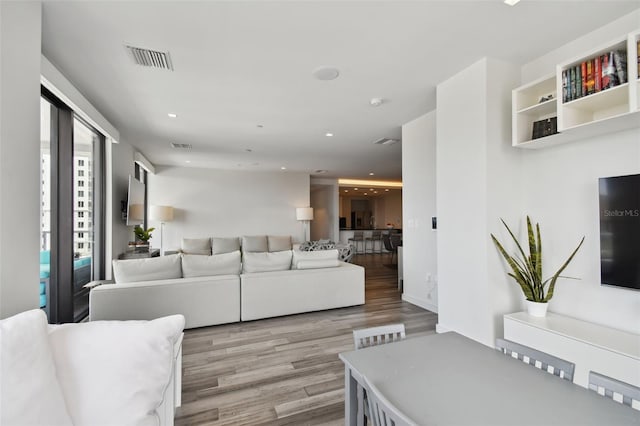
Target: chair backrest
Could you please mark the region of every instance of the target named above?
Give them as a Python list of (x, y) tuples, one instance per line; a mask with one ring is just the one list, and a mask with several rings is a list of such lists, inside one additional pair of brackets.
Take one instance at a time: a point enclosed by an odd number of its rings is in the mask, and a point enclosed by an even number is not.
[(363, 240), (364, 238), (364, 231), (354, 231), (353, 240)]
[[(589, 372), (589, 389), (590, 389), (604, 396), (615, 400), (635, 409), (640, 411), (640, 388), (618, 380), (592, 371)], [(620, 401), (617, 400), (615, 394), (619, 394), (621, 399)], [(634, 407), (633, 400), (638, 401)], [(604, 391), (600, 391), (601, 387)]]
[(394, 324), (357, 330), (353, 330), (354, 343), (356, 350), (371, 346), (374, 346), (389, 343), (403, 339), (406, 337), (404, 324), (400, 323), (401, 324)]
[(496, 341), (496, 348), (505, 354), (511, 356), (531, 365), (555, 375), (559, 377), (572, 382), (575, 366), (575, 364), (523, 345), (503, 339), (498, 338)]
[(390, 237), (390, 243), (394, 250), (402, 243), (402, 235), (400, 234), (391, 234)]
[(382, 231), (380, 230), (376, 230), (372, 231), (371, 239), (376, 240), (380, 240), (382, 237)]
[(369, 417), (374, 426), (413, 426), (417, 424), (410, 419), (396, 408), (391, 402), (387, 400), (373, 384), (364, 376), (364, 389), (366, 393), (369, 412)]
[(393, 251), (394, 249), (391, 243), (390, 236), (387, 234), (383, 234), (382, 237), (383, 243), (387, 251)]

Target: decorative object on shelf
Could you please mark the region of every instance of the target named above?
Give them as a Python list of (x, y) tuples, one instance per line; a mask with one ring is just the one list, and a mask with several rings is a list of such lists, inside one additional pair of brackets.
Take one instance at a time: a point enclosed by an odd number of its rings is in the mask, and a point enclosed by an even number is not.
[(309, 226), (309, 222), (314, 219), (313, 212), (313, 208), (309, 207), (301, 207), (296, 209), (296, 219), (303, 222), (303, 236), (302, 241), (306, 241), (310, 239), (308, 230)]
[(152, 227), (146, 230), (139, 226), (134, 227), (134, 232), (137, 241), (136, 244), (137, 247), (148, 247), (148, 242), (152, 235), (150, 234), (156, 229)]
[(554, 98), (554, 94), (552, 93), (549, 94), (541, 97), (538, 103), (541, 103), (555, 99)]
[(542, 280), (542, 250), (539, 224), (535, 224), (536, 230), (535, 235), (530, 217), (526, 216), (527, 223), (529, 250), (529, 255), (527, 256), (513, 233), (505, 222), (501, 219), (503, 224), (509, 233), (516, 245), (521, 257), (509, 255), (493, 234), (490, 235), (494, 243), (513, 271), (508, 273), (520, 286), (527, 301), (529, 315), (543, 317), (546, 315), (547, 303), (552, 297), (557, 280), (562, 272), (568, 265), (584, 242), (584, 237), (563, 265), (549, 278)]
[(163, 243), (164, 245), (163, 232), (165, 222), (169, 222), (173, 220), (174, 214), (174, 210), (172, 206), (168, 206), (152, 205), (150, 208), (150, 219), (162, 222), (161, 223), (161, 236), (160, 240), (161, 242), (160, 255), (163, 256), (164, 252)]
[(558, 133), (557, 126), (557, 117), (553, 117), (533, 122), (532, 139), (536, 139), (552, 135)]

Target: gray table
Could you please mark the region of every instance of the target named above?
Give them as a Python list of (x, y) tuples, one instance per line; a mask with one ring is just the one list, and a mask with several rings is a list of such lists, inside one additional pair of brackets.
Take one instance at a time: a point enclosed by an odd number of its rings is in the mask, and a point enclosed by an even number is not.
[(399, 410), (421, 425), (640, 425), (640, 412), (620, 404), (581, 387), (508, 357), (493, 349), (454, 333), (448, 333), (407, 339), (400, 342), (340, 354), (340, 358), (345, 364), (345, 424), (356, 425), (358, 406), (355, 386), (365, 375)]

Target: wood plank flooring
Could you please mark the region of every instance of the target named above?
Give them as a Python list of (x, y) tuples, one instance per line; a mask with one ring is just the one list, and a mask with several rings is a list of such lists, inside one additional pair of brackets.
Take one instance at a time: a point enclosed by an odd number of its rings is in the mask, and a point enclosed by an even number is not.
[(183, 346), (183, 400), (176, 416), (176, 425), (344, 425), (344, 367), (337, 354), (354, 349), (352, 334), (353, 329), (400, 322), (405, 324), (408, 337), (434, 333), (437, 315), (401, 300), (397, 287), (397, 268), (390, 264), (388, 255), (357, 255), (353, 262), (365, 266), (366, 304), (361, 306), (196, 329), (186, 331)]

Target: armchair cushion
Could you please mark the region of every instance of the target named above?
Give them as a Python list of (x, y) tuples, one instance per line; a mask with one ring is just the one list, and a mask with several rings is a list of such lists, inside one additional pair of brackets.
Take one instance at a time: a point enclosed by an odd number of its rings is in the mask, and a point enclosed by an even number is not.
[(61, 387), (56, 376), (56, 368), (47, 330), (47, 318), (43, 311), (38, 309), (24, 312), (0, 321), (1, 360), (0, 379), (0, 407), (0, 425), (73, 425), (67, 409)]
[[(158, 424), (157, 408), (162, 404), (165, 390), (170, 383), (173, 372), (173, 349), (183, 330), (185, 322), (183, 315), (174, 315), (150, 321), (98, 321), (86, 323), (52, 326), (49, 335), (60, 383), (67, 402), (70, 415), (75, 425), (141, 425)], [(38, 405), (39, 400), (33, 399), (29, 409)]]
[(236, 275), (240, 274), (241, 268), (241, 258), (240, 251), (238, 250), (228, 253), (216, 254), (209, 256), (187, 255), (183, 255), (182, 260), (182, 269), (184, 278), (221, 275)]
[(181, 258), (179, 254), (173, 255), (140, 259), (118, 260), (113, 260), (113, 269), (115, 282), (120, 283), (144, 281), (181, 278), (182, 277), (181, 262)]

